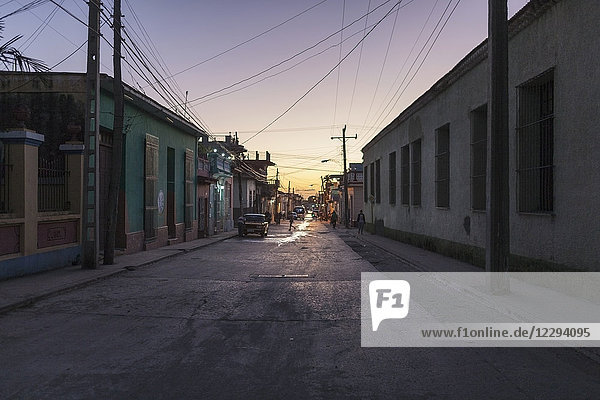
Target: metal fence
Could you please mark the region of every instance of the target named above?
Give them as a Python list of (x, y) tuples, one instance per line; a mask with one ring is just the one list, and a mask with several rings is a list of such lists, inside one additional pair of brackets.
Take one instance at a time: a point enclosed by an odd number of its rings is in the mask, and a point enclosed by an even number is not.
[(63, 155), (55, 159), (48, 160), (40, 157), (38, 161), (38, 212), (61, 211), (65, 211), (70, 209), (70, 203), (68, 200), (68, 179), (69, 173), (66, 162), (66, 157)]
[(0, 213), (6, 213), (10, 212), (9, 195), (9, 186), (10, 170), (12, 169), (12, 165), (9, 162), (9, 157), (8, 146), (0, 145)]

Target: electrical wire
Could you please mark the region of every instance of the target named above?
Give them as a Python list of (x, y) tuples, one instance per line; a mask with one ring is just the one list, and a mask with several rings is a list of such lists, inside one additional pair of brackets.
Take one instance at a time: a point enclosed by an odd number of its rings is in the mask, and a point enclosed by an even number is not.
[[(338, 62), (337, 73), (336, 89), (335, 94), (334, 108), (332, 125), (335, 125), (336, 116), (337, 112), (337, 105), (338, 101), (339, 89), (341, 70), (340, 66), (342, 62)], [(338, 61), (340, 61), (342, 57), (343, 47), (342, 42), (343, 44), (343, 31), (345, 15), (345, 10), (346, 4), (345, 0), (344, 0), (342, 7), (342, 15), (341, 26), (342, 28), (340, 32), (339, 53)]]
[[(23, 43), (19, 48), (22, 51), (26, 51), (35, 41), (48, 25), (57, 13), (59, 9), (56, 5), (46, 18), (36, 29)], [(65, 1), (61, 0), (61, 4)], [(30, 40), (31, 42), (27, 44)]]
[[(141, 35), (138, 35), (136, 31), (132, 30), (133, 33), (144, 43), (146, 48), (150, 53), (161, 69), (163, 74), (168, 76), (164, 80), (172, 81), (181, 96), (185, 96), (177, 81), (172, 76), (172, 74), (151, 37), (145, 27), (141, 22), (134, 9), (130, 4), (128, 0), (124, 0), (133, 18), (136, 23)], [(188, 110), (194, 115), (194, 119), (198, 121), (208, 133), (210, 131), (207, 125), (193, 109)], [(184, 115), (188, 111), (186, 106), (184, 103)], [(184, 119), (187, 116), (183, 115)]]
[(378, 121), (386, 119), (392, 111), (410, 84), (412, 82), (430, 53), (431, 50), (437, 41), (447, 23), (459, 4), (461, 0), (458, 0), (446, 18), (434, 39), (432, 40), (426, 53), (408, 81), (400, 93), (398, 93), (411, 72), (412, 68), (416, 63), (419, 57), (425, 49), (439, 26), (451, 4), (453, 0), (450, 0), (434, 29), (426, 42), (414, 61), (401, 84), (396, 91), (394, 95), (395, 101), (383, 118), (380, 118), (391, 103), (391, 100), (386, 107), (377, 120)]
[[(220, 89), (201, 96), (189, 101), (189, 105), (198, 101), (236, 86), (255, 78), (273, 69), (278, 67), (283, 64), (290, 61), (295, 58), (318, 46), (339, 33), (343, 30), (348, 28), (364, 18), (365, 18), (367, 14), (360, 17), (341, 29), (329, 35), (323, 39), (303, 50), (294, 54), (294, 55), (267, 68), (246, 78), (240, 80), (234, 83)], [(393, 0), (387, 0), (377, 7), (372, 10), (369, 14), (375, 12), (375, 11), (391, 1)]]
[[(358, 79), (360, 68), (362, 57), (364, 42), (360, 46), (359, 56), (353, 87), (348, 114), (346, 120), (349, 122), (352, 109)], [(368, 16), (365, 19), (365, 25), (363, 29), (363, 36), (366, 31), (368, 23)], [(369, 0), (367, 10), (367, 14), (370, 9), (371, 4), (371, 0)]]
[(328, 77), (343, 61), (347, 59), (350, 54), (363, 42), (384, 19), (388, 17), (396, 6), (397, 2), (371, 29), (363, 37), (338, 63), (331, 69), (305, 93), (282, 113), (262, 129), (257, 132), (248, 139), (241, 144), (243, 144), (254, 138), (276, 122), (286, 114)]
[(166, 78), (171, 78), (181, 74), (199, 66), (207, 62), (211, 61), (256, 39), (274, 30), (298, 17), (304, 14), (320, 5), (324, 3), (329, 0), (323, 0), (318, 3), (310, 7), (288, 19), (270, 28), (265, 31), (246, 40), (226, 50), (221, 52), (216, 55), (204, 60), (197, 63), (174, 74)]
[(398, 13), (399, 15), (399, 9), (396, 15), (392, 28), (384, 57), (380, 71), (378, 79), (373, 95), (370, 106), (365, 119), (365, 124), (367, 118), (370, 113), (379, 88), (385, 67), (389, 53), (394, 34), (397, 21)]
[(0, 16), (0, 20), (3, 20), (9, 17), (20, 13), (25, 11), (29, 11), (46, 3), (53, 0), (34, 0), (22, 6), (16, 10), (1, 17)]

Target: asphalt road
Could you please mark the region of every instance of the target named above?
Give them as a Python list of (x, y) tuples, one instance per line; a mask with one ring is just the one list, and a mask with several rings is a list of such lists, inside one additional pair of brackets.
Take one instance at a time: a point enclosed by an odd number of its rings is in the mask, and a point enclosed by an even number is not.
[(286, 225), (272, 226), (268, 237), (251, 236), (235, 238), (42, 301), (32, 306), (0, 316), (0, 398), (5, 399), (303, 399), (307, 398), (480, 399), (600, 399), (600, 365), (572, 349), (418, 348), (360, 348), (360, 272), (377, 272), (377, 264), (396, 262), (375, 249), (360, 249), (365, 258), (380, 257), (373, 265), (351, 249), (353, 241), (317, 222), (296, 223), (295, 231), (289, 233)]

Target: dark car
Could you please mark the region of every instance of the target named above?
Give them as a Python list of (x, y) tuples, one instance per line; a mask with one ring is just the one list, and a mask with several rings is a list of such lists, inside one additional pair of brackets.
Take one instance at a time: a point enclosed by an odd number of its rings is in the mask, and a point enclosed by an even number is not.
[(262, 236), (267, 236), (269, 223), (267, 222), (264, 214), (246, 214), (238, 219), (238, 236), (244, 236), (250, 233), (259, 234)]
[(305, 210), (304, 206), (299, 206), (295, 207), (293, 211), (297, 214), (297, 215), (295, 219), (299, 219), (304, 220), (305, 214)]

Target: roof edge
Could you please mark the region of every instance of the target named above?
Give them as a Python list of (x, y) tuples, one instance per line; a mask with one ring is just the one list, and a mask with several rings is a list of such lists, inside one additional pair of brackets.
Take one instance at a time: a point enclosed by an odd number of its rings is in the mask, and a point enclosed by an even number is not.
[[(434, 99), (437, 95), (445, 90), (480, 63), (487, 59), (488, 51), (488, 37), (485, 40), (472, 50), (447, 73), (432, 85), (432, 87), (425, 92), (406, 108), (391, 122), (369, 141), (361, 150), (363, 153), (393, 130)], [(515, 36), (530, 25), (542, 15), (546, 13), (549, 9), (562, 0), (531, 0), (508, 21), (508, 30), (509, 40)]]

